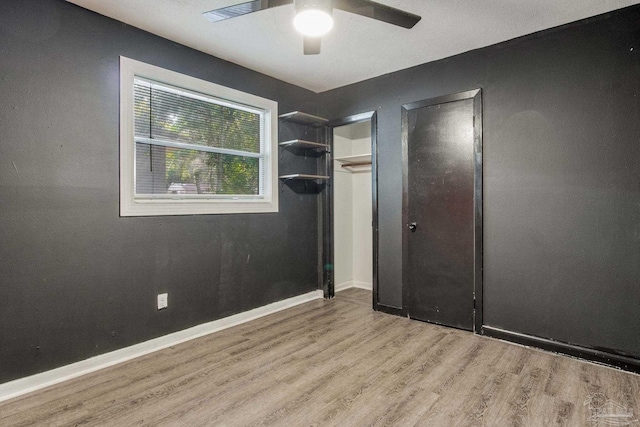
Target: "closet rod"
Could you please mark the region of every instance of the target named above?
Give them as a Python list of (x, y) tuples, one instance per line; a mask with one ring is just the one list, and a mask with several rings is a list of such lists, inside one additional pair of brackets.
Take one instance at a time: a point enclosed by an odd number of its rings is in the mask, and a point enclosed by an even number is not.
[(348, 167), (361, 166), (370, 165), (373, 163), (370, 161), (366, 161), (368, 162), (354, 162), (341, 164), (341, 167), (345, 168)]

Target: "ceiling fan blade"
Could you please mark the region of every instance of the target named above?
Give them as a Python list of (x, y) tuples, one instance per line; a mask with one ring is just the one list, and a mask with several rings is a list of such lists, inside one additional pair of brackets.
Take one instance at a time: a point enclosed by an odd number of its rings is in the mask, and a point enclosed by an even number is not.
[(388, 23), (410, 29), (414, 26), (421, 20), (420, 16), (398, 9), (368, 0), (334, 0), (333, 3), (334, 8), (342, 10)]
[(304, 36), (303, 41), (304, 55), (316, 55), (320, 53), (321, 41), (321, 37), (310, 37)]
[(211, 22), (216, 22), (228, 19), (263, 10), (283, 5), (292, 4), (294, 0), (254, 0), (248, 2), (237, 4), (203, 13), (203, 16)]

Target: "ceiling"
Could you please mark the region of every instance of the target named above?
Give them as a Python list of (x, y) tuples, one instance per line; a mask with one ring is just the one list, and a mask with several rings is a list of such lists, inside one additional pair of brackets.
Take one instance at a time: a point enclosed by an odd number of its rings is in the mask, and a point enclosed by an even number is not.
[(238, 0), (66, 0), (88, 9), (201, 51), (308, 89), (320, 92), (503, 41), (638, 3), (640, 0), (376, 0), (381, 3), (420, 15), (423, 19), (410, 30), (334, 9), (334, 26), (331, 32), (322, 38), (322, 51), (320, 55), (306, 56), (302, 54), (302, 37), (294, 29), (292, 23), (294, 9), (292, 5), (278, 7), (215, 23), (209, 22), (202, 16), (203, 12), (247, 1)]

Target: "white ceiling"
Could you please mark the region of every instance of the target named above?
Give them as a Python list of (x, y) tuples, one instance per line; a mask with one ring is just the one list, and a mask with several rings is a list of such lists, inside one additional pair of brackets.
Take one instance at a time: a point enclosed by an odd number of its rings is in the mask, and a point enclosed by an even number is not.
[(320, 92), (485, 46), (638, 3), (640, 0), (377, 0), (378, 2), (420, 15), (423, 19), (410, 30), (334, 9), (334, 29), (322, 39), (322, 51), (320, 55), (306, 57), (302, 52), (302, 37), (292, 27), (293, 5), (282, 6), (215, 23), (208, 22), (201, 13), (247, 0), (66, 0), (88, 9), (212, 55), (314, 91)]

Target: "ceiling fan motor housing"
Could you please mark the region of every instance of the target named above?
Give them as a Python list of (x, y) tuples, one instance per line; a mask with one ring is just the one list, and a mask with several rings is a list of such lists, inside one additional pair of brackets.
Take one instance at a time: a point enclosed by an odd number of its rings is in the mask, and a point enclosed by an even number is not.
[(333, 4), (332, 6), (333, 0), (294, 0), (295, 12), (298, 13), (307, 10), (320, 10), (325, 12), (331, 15), (332, 14)]

